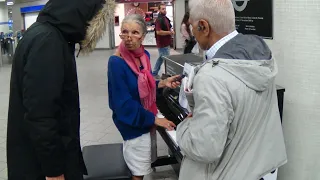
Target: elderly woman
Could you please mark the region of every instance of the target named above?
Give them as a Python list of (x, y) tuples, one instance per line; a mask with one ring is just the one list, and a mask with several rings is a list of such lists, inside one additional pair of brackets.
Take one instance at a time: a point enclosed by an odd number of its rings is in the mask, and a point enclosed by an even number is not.
[(156, 82), (151, 73), (150, 54), (144, 48), (142, 43), (147, 32), (147, 27), (145, 21), (142, 16), (134, 14), (125, 17), (122, 23), (120, 37), (122, 41), (115, 54), (109, 58), (108, 69), (109, 104), (113, 114), (113, 119), (124, 140), (123, 147), (124, 158), (133, 175), (133, 180), (140, 180), (146, 175), (152, 172), (151, 165), (151, 137), (150, 132), (155, 125), (171, 130), (175, 127), (175, 124), (163, 118), (157, 118), (156, 96), (156, 88), (162, 88), (164, 87), (175, 88), (179, 83), (175, 81), (176, 76)]

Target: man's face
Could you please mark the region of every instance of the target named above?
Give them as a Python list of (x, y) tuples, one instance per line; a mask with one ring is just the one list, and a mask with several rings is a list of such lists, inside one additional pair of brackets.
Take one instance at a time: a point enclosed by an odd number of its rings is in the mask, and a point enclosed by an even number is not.
[(192, 32), (197, 41), (199, 45), (202, 50), (208, 50), (210, 48), (209, 45), (209, 38), (210, 28), (208, 23), (204, 20), (194, 21), (190, 18), (189, 21), (192, 26)]
[(166, 13), (166, 6), (165, 5), (161, 5), (159, 11), (161, 14), (166, 15), (167, 11)]

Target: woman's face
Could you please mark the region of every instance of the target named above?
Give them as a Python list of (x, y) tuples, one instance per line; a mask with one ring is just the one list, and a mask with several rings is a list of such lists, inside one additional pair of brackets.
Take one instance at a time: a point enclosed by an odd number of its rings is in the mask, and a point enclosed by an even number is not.
[(133, 22), (127, 22), (123, 24), (122, 24), (120, 37), (124, 43), (125, 47), (129, 50), (134, 50), (140, 47), (144, 39), (144, 35), (141, 27), (137, 23)]

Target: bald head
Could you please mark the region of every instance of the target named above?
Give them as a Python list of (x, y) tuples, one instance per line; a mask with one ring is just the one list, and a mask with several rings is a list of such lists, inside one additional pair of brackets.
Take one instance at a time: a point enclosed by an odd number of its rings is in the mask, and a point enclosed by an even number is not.
[(207, 21), (213, 31), (218, 34), (226, 34), (230, 33), (235, 30), (235, 15), (233, 5), (231, 1), (232, 0), (190, 0), (189, 3), (190, 15), (190, 19), (194, 22), (203, 19)]

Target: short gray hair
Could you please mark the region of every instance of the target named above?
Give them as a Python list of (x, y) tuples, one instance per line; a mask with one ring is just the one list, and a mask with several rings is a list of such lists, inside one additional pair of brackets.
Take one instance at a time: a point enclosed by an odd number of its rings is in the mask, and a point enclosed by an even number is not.
[(235, 26), (235, 15), (233, 5), (231, 1), (232, 0), (190, 0), (189, 3), (190, 15), (190, 19), (194, 21), (198, 21), (201, 19), (203, 19), (207, 21), (214, 32), (220, 35), (226, 33), (230, 33), (236, 29)]
[(132, 14), (127, 16), (123, 19), (122, 24), (123, 25), (125, 23), (131, 22), (135, 22), (136, 23), (141, 27), (143, 35), (146, 35), (147, 33), (147, 25), (145, 21), (144, 17), (138, 14)]

